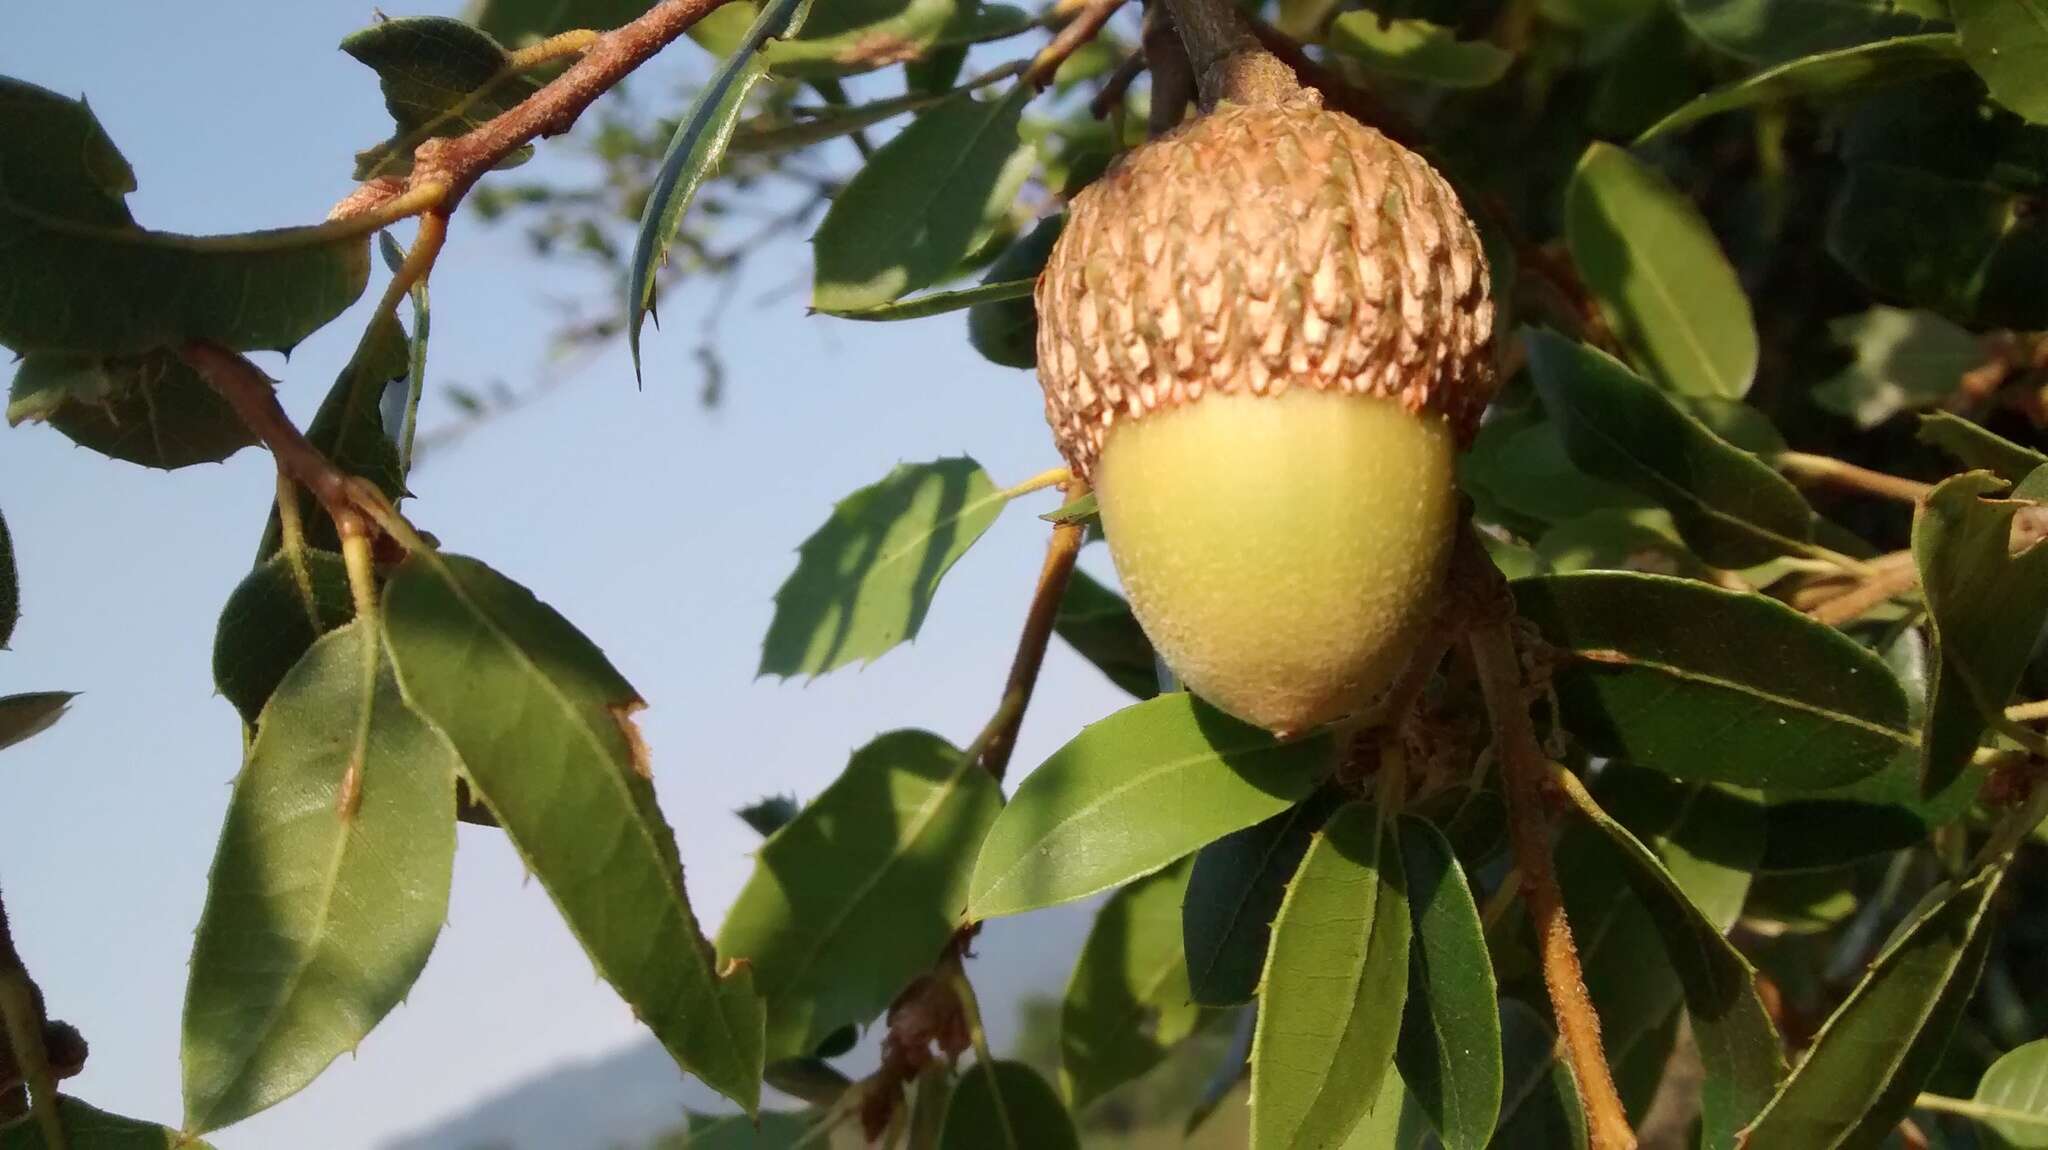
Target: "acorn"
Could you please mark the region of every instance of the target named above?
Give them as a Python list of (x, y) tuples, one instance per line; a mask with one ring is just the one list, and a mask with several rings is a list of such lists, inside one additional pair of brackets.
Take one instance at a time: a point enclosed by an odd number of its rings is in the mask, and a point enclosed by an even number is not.
[(1440, 599), (1458, 515), (1454, 465), (1494, 388), (1488, 268), (1477, 233), (1446, 181), (1421, 157), (1291, 85), (1274, 99), (1221, 103), (1129, 154), (1071, 201), (1068, 220), (1036, 288), (1038, 368), (1054, 437), (1074, 474), (1092, 485), (1114, 563), (1138, 620), (1166, 662), (1192, 692), (1230, 714), (1284, 736), (1368, 709), (1402, 673)]

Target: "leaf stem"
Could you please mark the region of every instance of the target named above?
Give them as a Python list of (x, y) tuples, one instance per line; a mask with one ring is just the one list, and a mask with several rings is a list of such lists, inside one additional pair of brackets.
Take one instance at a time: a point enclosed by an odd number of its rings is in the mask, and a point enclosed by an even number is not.
[(1844, 593), (1812, 607), (1807, 614), (1816, 621), (1830, 626), (1841, 627), (1919, 585), (1918, 567), (1909, 562), (1882, 566), (1872, 565), (1873, 573)]
[(280, 538), (280, 552), (286, 559), (310, 625), (316, 634), (321, 628), (317, 597), (306, 558), (305, 534), (296, 487), (291, 477), (280, 463), (277, 470), (275, 504), (279, 518)]
[[(1085, 523), (1072, 522), (1055, 525), (998, 709), (998, 719), (981, 741), (980, 763), (998, 782), (1003, 778), (1014, 750), (1017, 736), (1036, 683), (1058, 611), (1085, 535)], [(1083, 482), (1069, 478), (1064, 487), (1069, 500), (1087, 492)]]
[(1075, 51), (1095, 38), (1110, 18), (1123, 4), (1125, 0), (1085, 0), (1074, 15), (1055, 35), (1051, 42), (1037, 54), (1022, 75), (1021, 82), (1040, 90), (1048, 85), (1058, 69)]
[[(1512, 602), (1501, 574), (1490, 567), (1465, 577), (1493, 585), (1496, 605), (1492, 617), (1475, 625), (1468, 636), (1474, 665), (1491, 722), (1508, 810), (1514, 862), (1521, 875), (1520, 890), (1537, 937), (1545, 979), (1559, 1031), (1585, 1111), (1592, 1150), (1632, 1150), (1637, 1145), (1601, 1047), (1599, 1018), (1588, 994), (1554, 870), (1545, 797), (1551, 763), (1538, 742), (1529, 714), (1529, 696), (1512, 635)], [(1475, 549), (1460, 548), (1467, 557)]]
[(226, 401), (249, 430), (271, 451), (281, 469), (315, 496), (331, 513), (346, 507), (347, 476), (306, 440), (279, 403), (272, 382), (243, 355), (207, 341), (193, 341), (180, 348), (180, 356)]
[(1920, 503), (1933, 489), (1933, 485), (1880, 472), (1825, 455), (1789, 451), (1778, 454), (1772, 461), (1778, 470), (1796, 482), (1839, 487), (1911, 504)]
[(516, 70), (527, 70), (568, 57), (582, 55), (601, 38), (601, 33), (587, 28), (561, 32), (510, 54), (510, 66)]
[(1914, 1108), (1963, 1117), (1979, 1122), (1998, 1121), (2032, 1125), (2048, 1131), (2048, 1116), (1977, 1101), (1932, 1093), (1919, 1093), (1914, 1101)]
[(1063, 486), (1071, 483), (1072, 477), (1069, 468), (1061, 467), (1044, 471), (1014, 486), (1004, 489), (997, 496), (1006, 502), (1037, 491), (1056, 486)]
[(2006, 709), (2005, 718), (2016, 723), (2028, 723), (2048, 720), (2048, 700), (2039, 700), (2028, 703), (2017, 704)]

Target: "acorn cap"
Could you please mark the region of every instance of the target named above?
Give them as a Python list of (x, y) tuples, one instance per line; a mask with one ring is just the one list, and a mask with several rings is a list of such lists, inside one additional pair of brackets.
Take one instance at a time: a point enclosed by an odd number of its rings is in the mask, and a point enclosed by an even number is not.
[(1273, 395), (1294, 387), (1394, 398), (1410, 410), (1445, 417), (1461, 443), (1468, 441), (1494, 388), (1488, 268), (1479, 237), (1446, 181), (1421, 157), (1303, 92), (1276, 103), (1224, 104), (1129, 153), (1070, 204), (1069, 220), (1036, 287), (1039, 373), (1057, 445), (1077, 475), (1088, 479), (1109, 429), (1118, 421), (1198, 399), (1211, 390)]

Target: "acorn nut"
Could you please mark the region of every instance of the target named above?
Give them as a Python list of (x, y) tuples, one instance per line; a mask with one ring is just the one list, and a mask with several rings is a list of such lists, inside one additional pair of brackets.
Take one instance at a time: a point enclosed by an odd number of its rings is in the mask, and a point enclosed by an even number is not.
[(1456, 526), (1455, 453), (1470, 437), (1494, 386), (1488, 268), (1477, 234), (1446, 181), (1420, 157), (1301, 91), (1273, 103), (1223, 104), (1132, 152), (1076, 197), (1036, 289), (1038, 369), (1056, 442), (1075, 474), (1093, 485), (1114, 563), (1139, 621), (1166, 662), (1192, 691), (1230, 714), (1283, 735), (1301, 732), (1366, 708), (1399, 677), (1436, 608)]

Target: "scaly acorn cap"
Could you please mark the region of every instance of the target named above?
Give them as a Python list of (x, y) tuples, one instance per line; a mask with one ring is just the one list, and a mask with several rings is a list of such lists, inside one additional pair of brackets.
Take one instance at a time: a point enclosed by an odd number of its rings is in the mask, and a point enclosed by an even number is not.
[(1494, 389), (1488, 267), (1478, 235), (1448, 183), (1421, 157), (1342, 113), (1326, 110), (1312, 89), (1276, 102), (1220, 105), (1128, 154), (1070, 202), (1069, 220), (1036, 287), (1039, 375), (1057, 445), (1077, 476), (1088, 479), (1112, 426), (1218, 392), (1275, 395), (1296, 388), (1393, 398), (1411, 411), (1442, 415), (1461, 444), (1468, 442)]

